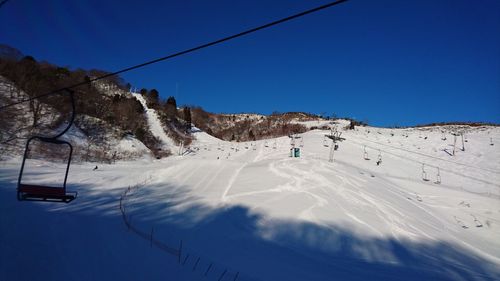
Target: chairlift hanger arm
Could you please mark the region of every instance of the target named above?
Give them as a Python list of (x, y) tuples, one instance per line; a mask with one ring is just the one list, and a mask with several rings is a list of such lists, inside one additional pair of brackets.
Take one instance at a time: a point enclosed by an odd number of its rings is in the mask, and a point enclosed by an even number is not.
[[(60, 202), (68, 203), (75, 199), (78, 193), (68, 193), (66, 190), (66, 184), (72, 157), (73, 152), (73, 148), (71, 144), (64, 140), (58, 139), (67, 132), (74, 122), (75, 116), (75, 104), (72, 90), (66, 89), (69, 94), (72, 110), (71, 116), (66, 128), (54, 136), (49, 137), (39, 136), (32, 136), (27, 141), (18, 179), (17, 194), (17, 199), (20, 201), (24, 200), (33, 201)], [(37, 139), (42, 142), (60, 145), (65, 145), (69, 147), (69, 156), (67, 162), (64, 179), (62, 187), (57, 187), (34, 184), (24, 184), (22, 180), (26, 159), (28, 156), (30, 142)]]
[(52, 138), (56, 139), (65, 134), (70, 128), (73, 124), (75, 118), (76, 112), (74, 96), (74, 91), (68, 88), (67, 88), (63, 90), (66, 91), (69, 95), (71, 106), (72, 111), (70, 119), (66, 128), (58, 134)]

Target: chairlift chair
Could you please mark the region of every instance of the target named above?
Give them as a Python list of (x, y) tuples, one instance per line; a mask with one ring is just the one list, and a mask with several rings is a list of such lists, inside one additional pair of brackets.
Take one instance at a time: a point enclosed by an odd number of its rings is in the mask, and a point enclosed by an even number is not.
[(416, 193), (416, 197), (417, 201), (422, 202), (423, 201), (421, 197), (417, 194)]
[[(77, 197), (77, 192), (68, 192), (66, 189), (66, 184), (70, 165), (73, 151), (72, 145), (66, 141), (57, 139), (67, 132), (72, 125), (75, 117), (75, 106), (73, 94), (73, 91), (66, 89), (64, 90), (69, 93), (70, 100), (72, 105), (72, 115), (67, 127), (63, 131), (56, 135), (51, 137), (35, 136), (30, 137), (27, 142), (26, 145), (22, 163), (18, 179), (17, 192), (17, 199), (20, 201), (35, 201), (58, 202), (69, 203)], [(35, 139), (45, 143), (47, 143), (69, 147), (69, 155), (65, 172), (64, 180), (61, 187), (48, 186), (41, 184), (27, 184), (22, 181), (26, 159), (28, 156), (30, 143)]]
[(455, 215), (454, 217), (458, 225), (464, 229), (468, 229), (469, 228), (465, 223), (464, 225), (463, 221), (459, 220)]
[(422, 180), (425, 181), (429, 181), (428, 176), (427, 178), (427, 174), (425, 170), (425, 164), (422, 164)]
[(370, 157), (369, 159), (368, 154), (366, 150), (366, 146), (364, 146), (364, 152), (363, 156), (364, 160), (370, 160)]
[(483, 225), (474, 215), (470, 214), (473, 218), (477, 228), (482, 227), (483, 227)]
[(427, 177), (427, 173), (424, 171), (422, 171), (422, 177), (423, 181), (429, 181), (429, 179)]
[(435, 184), (440, 184), (441, 182), (440, 170), (438, 166), (437, 170), (437, 174)]
[(376, 164), (377, 164), (378, 167), (382, 162), (382, 157), (381, 152), (379, 149), (379, 153)]

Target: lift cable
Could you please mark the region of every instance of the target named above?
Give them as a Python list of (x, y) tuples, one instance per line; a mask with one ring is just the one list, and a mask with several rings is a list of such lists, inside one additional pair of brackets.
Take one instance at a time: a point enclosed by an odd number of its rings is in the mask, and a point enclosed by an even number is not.
[(87, 84), (109, 77), (123, 73), (149, 65), (170, 59), (179, 56), (193, 52), (240, 37), (247, 35), (251, 33), (283, 23), (291, 20), (297, 18), (331, 7), (342, 3), (349, 0), (338, 0), (317, 7), (265, 24), (239, 33), (226, 37), (207, 43), (182, 51), (149, 61), (100, 76), (66, 87), (54, 90), (50, 92), (22, 100), (6, 105), (0, 107), (0, 110), (26, 102), (58, 93), (64, 90), (73, 88)]

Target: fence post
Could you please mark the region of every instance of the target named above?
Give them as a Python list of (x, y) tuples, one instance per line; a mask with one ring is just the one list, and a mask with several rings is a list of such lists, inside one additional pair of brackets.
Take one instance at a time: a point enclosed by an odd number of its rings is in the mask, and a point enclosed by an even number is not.
[(200, 258), (199, 256), (195, 263), (193, 267), (193, 271), (195, 271), (198, 264), (200, 260)]
[(211, 263), (207, 269), (204, 275), (204, 276), (208, 276), (207, 275), (211, 268), (213, 263)]
[(219, 278), (218, 281), (221, 281), (225, 274), (226, 274), (227, 270), (226, 268)]

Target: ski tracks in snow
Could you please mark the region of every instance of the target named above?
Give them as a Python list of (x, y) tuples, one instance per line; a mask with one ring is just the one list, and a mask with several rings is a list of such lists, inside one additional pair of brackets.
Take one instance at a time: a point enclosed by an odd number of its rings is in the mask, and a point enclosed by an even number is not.
[(234, 172), (224, 190), (222, 194), (221, 199), (222, 202), (226, 202), (228, 200), (228, 196), (227, 196), (234, 183), (242, 170), (244, 169), (247, 164), (248, 163), (244, 163)]
[[(320, 175), (315, 173), (312, 168), (306, 171), (294, 166), (300, 163), (300, 160), (294, 159), (287, 159), (279, 161), (271, 162), (269, 165), (269, 171), (280, 177), (285, 178), (290, 180), (285, 184), (281, 185), (276, 188), (276, 191), (281, 192), (303, 193), (314, 199), (316, 201), (311, 205), (298, 214), (298, 218), (319, 222), (312, 211), (316, 208), (321, 207), (327, 204), (329, 201), (311, 190), (327, 186), (331, 183)], [(313, 184), (305, 185), (305, 182)]]

